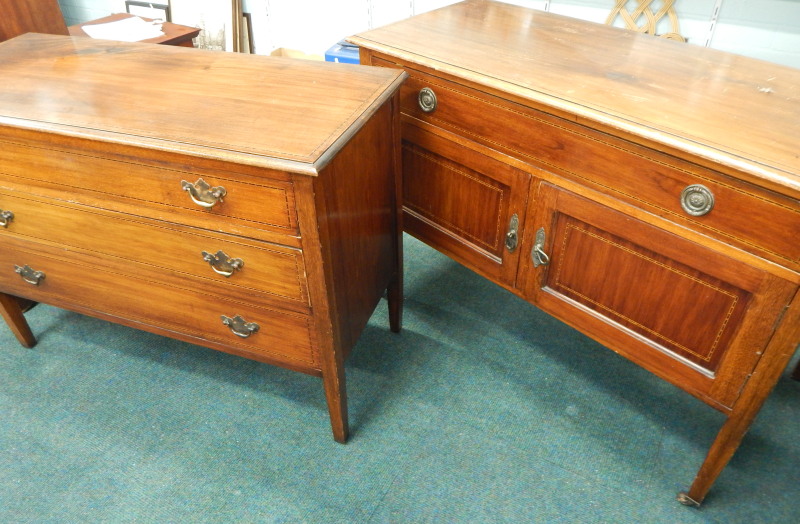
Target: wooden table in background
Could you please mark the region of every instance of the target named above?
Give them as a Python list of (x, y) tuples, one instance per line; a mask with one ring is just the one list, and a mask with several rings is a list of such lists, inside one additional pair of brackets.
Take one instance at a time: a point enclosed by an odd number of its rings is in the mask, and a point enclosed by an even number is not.
[[(160, 37), (143, 40), (140, 42), (189, 47), (194, 47), (193, 40), (199, 33), (201, 29), (167, 22), (162, 22), (162, 31), (166, 34)], [(71, 26), (68, 29), (71, 36), (90, 36), (83, 30), (83, 26), (114, 22), (135, 16), (127, 13), (119, 13), (80, 24)], [(152, 21), (152, 19), (143, 18), (143, 20)]]

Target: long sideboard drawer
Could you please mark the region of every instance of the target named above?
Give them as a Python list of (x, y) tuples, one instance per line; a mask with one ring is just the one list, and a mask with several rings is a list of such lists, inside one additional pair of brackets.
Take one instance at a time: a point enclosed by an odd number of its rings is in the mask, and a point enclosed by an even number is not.
[[(311, 370), (319, 370), (318, 357), (312, 341), (313, 327), (310, 316), (282, 312), (277, 310), (254, 306), (244, 301), (229, 299), (211, 298), (205, 291), (154, 282), (124, 273), (120, 273), (95, 266), (89, 267), (83, 262), (53, 248), (31, 246), (31, 249), (5, 246), (0, 252), (0, 291), (41, 302), (64, 307), (75, 306), (80, 310), (96, 311), (134, 323), (139, 323), (177, 332), (196, 339), (224, 345), (253, 356)], [(246, 338), (235, 334), (222, 320), (223, 315), (231, 319), (239, 315), (248, 323), (258, 323), (258, 329)], [(247, 329), (240, 329), (246, 335)]]
[[(734, 182), (726, 176), (698, 165), (611, 136), (434, 75), (403, 66), (411, 76), (401, 89), (401, 105), (403, 113), (555, 173), (591, 184), (594, 188), (642, 207), (649, 211), (780, 263), (796, 268), (800, 267), (800, 244), (786, 231), (800, 231), (800, 203), (767, 191)], [(395, 63), (373, 57), (373, 64), (388, 67), (399, 67)], [(426, 87), (435, 95), (436, 105), (426, 106), (433, 98), (419, 95)], [(703, 203), (713, 199), (713, 207), (703, 215), (691, 214), (703, 212)], [(691, 213), (684, 208), (684, 198)]]
[[(195, 169), (188, 166), (170, 166), (149, 164), (142, 160), (128, 161), (32, 143), (26, 143), (3, 139), (0, 132), (0, 189), (18, 187), (47, 196), (149, 216), (153, 218), (190, 223), (196, 226), (237, 233), (237, 226), (266, 230), (285, 235), (299, 236), (294, 200), (294, 190), (288, 176), (280, 172), (273, 172), (274, 178), (243, 176), (224, 171)], [(208, 207), (195, 203), (185, 186), (197, 184), (201, 180), (212, 188), (224, 188), (224, 194), (218, 202)]]
[(206, 279), (208, 284), (230, 288), (227, 292), (270, 294), (281, 301), (290, 301), (305, 305), (309, 303), (303, 255), (299, 249), (252, 241), (239, 237), (195, 229), (103, 210), (21, 194), (0, 194), (0, 209), (12, 212), (13, 216), (0, 231), (0, 238), (11, 237), (55, 244), (99, 255), (114, 257), (154, 268), (161, 268), (165, 273), (176, 272)]

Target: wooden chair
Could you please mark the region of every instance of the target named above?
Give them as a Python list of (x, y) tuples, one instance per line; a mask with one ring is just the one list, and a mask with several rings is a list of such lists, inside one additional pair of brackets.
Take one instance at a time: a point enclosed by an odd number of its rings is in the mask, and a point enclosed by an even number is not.
[(0, 41), (4, 41), (19, 35), (30, 32), (65, 35), (69, 34), (67, 27), (57, 0), (0, 0)]
[[(673, 5), (676, 0), (661, 0), (660, 5), (652, 0), (637, 0), (637, 5), (632, 12), (627, 9), (628, 0), (616, 0), (616, 4), (610, 13), (606, 21), (606, 25), (613, 25), (616, 19), (620, 18), (626, 28), (640, 32), (645, 33), (683, 42), (687, 41), (680, 34), (678, 17)], [(665, 16), (669, 18), (672, 31), (661, 34), (656, 33), (658, 23)], [(657, 6), (658, 10), (654, 11)]]

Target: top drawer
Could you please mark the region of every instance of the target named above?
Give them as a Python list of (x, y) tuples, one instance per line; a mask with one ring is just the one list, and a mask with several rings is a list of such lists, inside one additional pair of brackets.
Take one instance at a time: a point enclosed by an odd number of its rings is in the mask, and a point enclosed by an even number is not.
[[(549, 171), (576, 180), (668, 219), (683, 224), (794, 269), (800, 268), (800, 245), (791, 232), (800, 231), (800, 202), (750, 185), (690, 162), (504, 99), (406, 66), (410, 77), (401, 90), (401, 106), (404, 114), (482, 144)], [(713, 196), (713, 207), (703, 215), (692, 214), (683, 207), (702, 206), (703, 193), (692, 190), (700, 184)], [(373, 57), (373, 65), (399, 67), (395, 63)]]
[[(61, 147), (19, 141), (0, 135), (0, 188), (15, 189), (103, 208), (210, 229), (292, 244), (281, 237), (288, 235), (299, 236), (294, 200), (294, 192), (290, 177), (282, 172), (268, 172), (268, 178), (250, 176), (214, 169), (198, 169), (191, 166), (166, 164), (152, 161), (102, 155)], [(195, 184), (201, 179), (213, 188), (223, 187), (225, 194), (213, 207), (204, 207), (194, 202), (184, 183)]]

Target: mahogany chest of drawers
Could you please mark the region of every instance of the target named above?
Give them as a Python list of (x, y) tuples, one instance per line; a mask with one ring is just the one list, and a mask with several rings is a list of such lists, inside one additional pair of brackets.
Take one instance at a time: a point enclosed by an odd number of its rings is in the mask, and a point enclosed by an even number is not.
[(0, 222), (0, 311), (22, 344), (32, 346), (36, 341), (20, 311), (18, 296), (322, 377), (335, 440), (346, 441), (348, 430), (343, 362), (387, 288), (392, 330), (401, 329), (402, 279), (399, 192), (399, 87), (406, 75), (402, 71), (192, 50), (148, 44), (124, 44), (77, 38), (28, 34), (0, 44)]
[(796, 140), (800, 133), (800, 71), (716, 51), (502, 3), (470, 0), (349, 38), (361, 48), (361, 63), (404, 70), (411, 76), (401, 89), (404, 227), (410, 233), (720, 411), (728, 417), (690, 489), (678, 497), (685, 504), (699, 504), (735, 450), (800, 341), (800, 159)]

